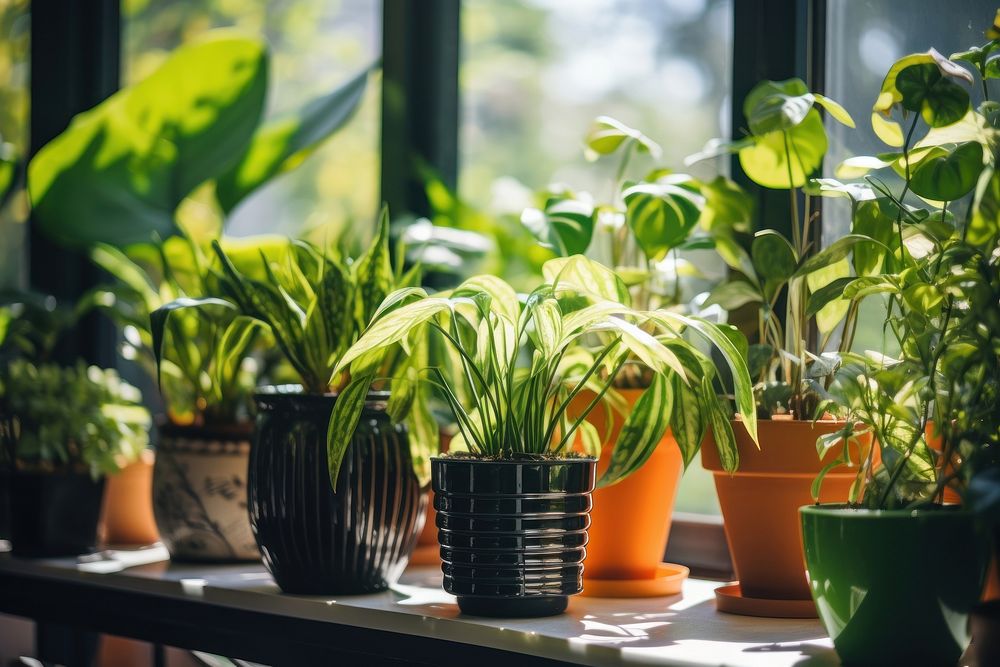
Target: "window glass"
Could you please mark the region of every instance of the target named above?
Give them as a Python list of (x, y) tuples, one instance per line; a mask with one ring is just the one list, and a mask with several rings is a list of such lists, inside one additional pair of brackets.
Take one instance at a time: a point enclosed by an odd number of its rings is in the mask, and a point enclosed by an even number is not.
[(26, 255), (28, 205), (23, 186), (23, 172), (19, 166), (26, 160), (29, 143), (28, 128), (29, 98), (30, 0), (9, 0), (0, 4), (0, 289), (17, 289), (25, 287), (27, 266)]
[[(858, 129), (850, 129), (830, 120), (826, 125), (831, 143), (824, 167), (827, 176), (831, 176), (839, 162), (854, 155), (870, 155), (889, 150), (874, 134), (869, 120), (872, 107), (888, 68), (899, 58), (909, 53), (924, 52), (933, 47), (946, 56), (985, 41), (983, 31), (993, 21), (997, 3), (986, 0), (909, 0), (905, 3), (846, 0), (829, 0), (827, 21), (826, 94), (843, 104), (855, 120)], [(855, 341), (855, 350), (883, 350), (882, 335), (885, 307), (875, 299), (868, 299), (864, 306), (869, 311), (861, 315)], [(823, 204), (823, 244), (829, 244), (849, 231), (849, 206), (845, 200), (824, 199)], [(974, 99), (979, 99), (979, 91), (973, 90)], [(886, 348), (886, 352), (892, 354), (894, 350)]]
[[(615, 161), (586, 162), (581, 141), (595, 116), (608, 115), (642, 131), (664, 147), (660, 165), (683, 169), (683, 157), (700, 149), (708, 138), (729, 135), (732, 0), (516, 0), (466, 0), (462, 6), (462, 58), (460, 74), (461, 107), (459, 195), (475, 207), (496, 214), (517, 214), (528, 202), (529, 193), (556, 182), (606, 198), (613, 185)], [(718, 506), (710, 476), (695, 462), (685, 476), (676, 508), (682, 512), (718, 513)], [(634, 167), (640, 173), (654, 164), (648, 159)], [(702, 165), (708, 175), (715, 165)], [(701, 268), (722, 271), (722, 266)]]
[[(268, 114), (271, 118), (298, 108), (307, 101), (329, 91), (378, 58), (381, 52), (381, 22), (380, 3), (362, 0), (124, 0), (123, 77), (127, 84), (144, 78), (174, 48), (213, 27), (233, 27), (248, 34), (263, 36), (270, 44), (271, 56)], [(253, 194), (234, 211), (227, 224), (227, 232), (239, 235), (267, 232), (293, 235), (329, 224), (339, 230), (358, 220), (370, 228), (377, 210), (380, 85), (370, 85), (357, 115), (303, 164)]]

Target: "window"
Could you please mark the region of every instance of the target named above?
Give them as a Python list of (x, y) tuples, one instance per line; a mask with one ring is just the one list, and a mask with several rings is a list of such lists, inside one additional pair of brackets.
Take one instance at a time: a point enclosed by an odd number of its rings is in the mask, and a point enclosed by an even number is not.
[[(826, 94), (843, 104), (855, 120), (858, 129), (851, 129), (832, 121), (827, 123), (830, 143), (824, 170), (830, 176), (841, 161), (854, 155), (872, 155), (888, 149), (875, 135), (869, 121), (871, 110), (885, 74), (894, 61), (909, 53), (923, 52), (932, 46), (946, 56), (984, 41), (983, 30), (996, 12), (996, 3), (983, 0), (961, 0), (945, 3), (934, 0), (909, 0), (902, 12), (898, 3), (829, 0), (827, 15)], [(886, 306), (868, 298), (863, 307), (869, 312), (861, 315), (854, 344), (856, 350), (882, 350), (882, 326)], [(823, 244), (827, 245), (847, 233), (850, 225), (850, 208), (846, 200), (826, 199), (823, 203)], [(981, 93), (975, 90), (972, 96), (977, 100)]]
[(0, 4), (0, 289), (18, 289), (25, 285), (27, 269), (26, 224), (28, 208), (18, 163), (26, 159), (28, 150), (29, 72), (30, 17), (28, 0), (14, 0)]
[[(232, 26), (251, 34), (264, 36), (271, 48), (271, 73), (267, 114), (272, 118), (296, 109), (312, 98), (329, 91), (377, 59), (381, 50), (381, 3), (364, 0), (328, 2), (324, 0), (223, 2), (201, 3), (182, 0), (134, 1), (123, 4), (123, 83), (135, 82), (150, 72), (170, 50), (211, 28)], [(227, 224), (227, 232), (237, 235), (260, 233), (298, 234), (329, 225), (333, 232), (348, 228), (351, 222), (362, 221), (368, 230), (377, 212), (380, 89), (377, 84), (371, 85), (357, 114), (349, 124), (295, 170), (257, 191), (236, 209)]]

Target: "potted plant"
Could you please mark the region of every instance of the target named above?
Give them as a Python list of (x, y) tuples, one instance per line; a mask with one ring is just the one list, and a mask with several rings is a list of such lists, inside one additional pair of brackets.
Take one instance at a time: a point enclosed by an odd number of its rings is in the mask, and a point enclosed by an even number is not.
[[(0, 462), (7, 478), (11, 508), (11, 539), (15, 554), (26, 556), (69, 556), (91, 551), (97, 546), (97, 530), (105, 476), (118, 473), (122, 467), (135, 460), (146, 447), (149, 413), (141, 406), (139, 390), (121, 381), (116, 372), (79, 363), (65, 368), (44, 360), (36, 363), (24, 358), (5, 358), (0, 376)], [(35, 324), (24, 325), (25, 303), (0, 308), (0, 346), (42, 358), (49, 343), (55, 342), (56, 325), (38, 331)], [(55, 318), (44, 318), (48, 325), (55, 324)]]
[[(759, 447), (747, 437), (741, 424), (733, 424), (740, 454), (740, 470), (730, 475), (712, 447), (702, 448), (702, 464), (713, 473), (721, 505), (727, 539), (739, 583), (716, 590), (719, 610), (766, 616), (815, 616), (802, 560), (797, 507), (810, 501), (810, 480), (838, 457), (842, 444), (816, 451), (815, 440), (843, 431), (845, 421), (831, 417), (823, 392), (837, 364), (826, 351), (832, 333), (846, 320), (842, 344), (849, 346), (858, 311), (834, 299), (849, 276), (876, 273), (881, 265), (881, 245), (874, 230), (854, 229), (854, 233), (817, 252), (818, 240), (811, 195), (846, 193), (808, 185), (810, 176), (820, 168), (828, 144), (819, 106), (834, 119), (851, 127), (854, 121), (838, 103), (808, 89), (802, 80), (764, 81), (751, 90), (742, 106), (749, 126), (745, 138), (729, 143), (712, 140), (706, 150), (687, 159), (689, 163), (728, 152), (737, 152), (745, 175), (762, 187), (789, 191), (790, 238), (770, 228), (748, 236), (730, 228), (712, 230), (716, 249), (731, 269), (731, 279), (715, 288), (706, 303), (715, 303), (731, 311), (746, 306), (756, 307), (755, 343), (749, 349), (750, 370), (754, 379), (759, 425)], [(843, 468), (827, 469), (824, 500), (846, 500), (853, 473)], [(807, 345), (814, 327), (819, 336), (815, 355)], [(863, 436), (851, 441), (864, 449)], [(784, 301), (785, 318), (776, 314)]]
[[(974, 82), (972, 73), (933, 50), (903, 57), (890, 68), (873, 109), (873, 129), (893, 150), (874, 158), (852, 158), (846, 168), (893, 169), (903, 184), (895, 191), (878, 175), (866, 177), (881, 212), (873, 222), (890, 231), (882, 273), (850, 279), (839, 298), (853, 303), (877, 293), (887, 298), (886, 338), (899, 347), (898, 355), (886, 356), (886, 350), (848, 357), (831, 388), (833, 398), (848, 410), (848, 417), (870, 430), (881, 454), (849, 459), (858, 471), (847, 504), (819, 504), (802, 508), (803, 539), (812, 592), (821, 616), (843, 662), (954, 664), (969, 644), (968, 614), (980, 598), (989, 555), (989, 531), (973, 510), (986, 512), (990, 475), (996, 470), (998, 442), (996, 407), (1000, 361), (996, 333), (1000, 324), (998, 262), (1000, 179), (997, 170), (995, 104), (986, 99), (974, 110), (966, 86)], [(984, 82), (988, 75), (984, 52), (997, 47), (994, 42), (953, 57), (973, 62)], [(942, 504), (948, 487), (973, 506)], [(968, 491), (978, 472), (980, 493)]]
[[(656, 168), (638, 180), (628, 176), (636, 154), (659, 158), (661, 148), (647, 136), (611, 117), (597, 117), (584, 142), (588, 159), (618, 159), (608, 202), (557, 184), (539, 194), (539, 207), (524, 210), (521, 221), (545, 247), (562, 258), (579, 252), (610, 264), (626, 283), (632, 305), (645, 309), (680, 309), (691, 296), (683, 281), (699, 277), (697, 270), (679, 255), (680, 251), (711, 248), (710, 230), (745, 229), (752, 211), (747, 198), (735, 184), (721, 177), (706, 183), (684, 174)], [(626, 419), (652, 378), (640, 365), (626, 365), (604, 395), (609, 409), (591, 411), (587, 419), (600, 435), (599, 479), (594, 497), (583, 595), (618, 597), (658, 596), (679, 593), (688, 568), (662, 562), (670, 529), (674, 502), (682, 470), (691, 462), (701, 443), (707, 416), (718, 401), (713, 392), (677, 392), (672, 407), (671, 424), (692, 424), (690, 429), (668, 429), (647, 459), (630, 475), (613, 480), (605, 475), (615, 454), (613, 448)], [(569, 407), (571, 416), (584, 410), (593, 396), (585, 389)], [(619, 519), (625, 512), (633, 518), (627, 523)]]
[[(42, 148), (28, 166), (28, 186), (34, 218), (43, 233), (68, 246), (90, 252), (96, 263), (118, 281), (92, 295), (123, 327), (125, 350), (148, 371), (154, 366), (147, 314), (173, 297), (204, 297), (211, 286), (210, 263), (199, 256), (212, 238), (222, 237), (223, 219), (253, 191), (295, 166), (348, 121), (362, 99), (370, 68), (334, 90), (281, 117), (263, 120), (268, 88), (268, 49), (262, 41), (219, 29), (175, 50), (148, 78), (123, 89), (74, 119), (69, 128)], [(199, 318), (179, 316), (172, 326), (178, 337), (169, 332), (162, 383), (167, 412), (159, 430), (159, 466), (145, 458), (108, 485), (108, 538), (113, 541), (146, 541), (156, 537), (150, 498), (155, 495), (157, 520), (172, 556), (185, 559), (224, 560), (257, 558), (245, 513), (246, 464), (250, 429), (244, 405), (253, 377), (240, 369), (248, 343), (232, 336), (225, 341), (232, 355), (223, 359), (211, 354), (234, 314), (216, 309)], [(223, 242), (237, 263), (236, 248), (257, 258), (257, 243), (275, 244), (267, 239)]]
[[(629, 308), (625, 284), (609, 269), (580, 255), (550, 260), (542, 269), (547, 281), (522, 300), (508, 284), (492, 276), (474, 276), (454, 290), (431, 296), (419, 288), (401, 289), (387, 296), (361, 338), (341, 357), (337, 370), (351, 372), (351, 381), (338, 401), (331, 420), (331, 479), (336, 479), (342, 457), (363, 404), (363, 397), (376, 375), (371, 369), (381, 358), (427, 334), (446, 343), (453, 357), (442, 366), (416, 366), (445, 398), (459, 427), (448, 455), (431, 459), (445, 590), (456, 595), (462, 612), (489, 616), (539, 616), (560, 613), (567, 607), (567, 597), (582, 591), (590, 496), (596, 480), (595, 451), (601, 446), (596, 429), (586, 421), (587, 414), (602, 406), (604, 396), (625, 364), (641, 364), (653, 378), (621, 429), (607, 476), (623, 477), (637, 468), (661, 440), (672, 414), (670, 407), (677, 386), (711, 386), (711, 374), (677, 330), (682, 324), (671, 316)], [(568, 407), (587, 388), (594, 396), (581, 414), (570, 417)], [(574, 452), (573, 442), (580, 431), (586, 452)], [(648, 333), (640, 325), (653, 325), (656, 333)], [(712, 421), (725, 421), (720, 412)]]
[[(348, 434), (346, 461), (332, 489), (328, 477), (326, 445), (331, 412), (343, 398), (348, 376), (337, 369), (338, 361), (358, 336), (386, 294), (397, 286), (412, 285), (419, 279), (419, 266), (400, 276), (390, 266), (387, 211), (383, 210), (372, 245), (353, 263), (336, 248), (320, 248), (304, 241), (295, 241), (283, 262), (260, 256), (264, 279), (255, 279), (238, 269), (218, 242), (213, 245), (223, 270), (222, 288), (228, 297), (173, 301), (153, 313), (153, 335), (157, 342), (176, 314), (229, 308), (249, 327), (266, 329), (302, 384), (264, 387), (255, 392), (256, 418), (249, 464), (248, 493), (250, 521), (263, 561), (284, 592), (308, 594), (366, 593), (385, 589), (401, 574), (422, 525), (429, 450), (436, 449), (437, 431), (424, 406), (423, 394), (412, 391), (406, 366), (393, 357), (378, 367), (381, 387), (348, 397), (359, 399), (365, 420)], [(403, 404), (409, 407), (406, 420), (396, 419)]]

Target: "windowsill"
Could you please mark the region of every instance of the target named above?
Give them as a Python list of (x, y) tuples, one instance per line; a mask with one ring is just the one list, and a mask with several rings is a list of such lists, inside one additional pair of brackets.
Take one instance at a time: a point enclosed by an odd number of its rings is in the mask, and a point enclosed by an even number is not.
[[(130, 594), (136, 609), (117, 611), (149, 616), (150, 633), (155, 633), (157, 600), (208, 605), (306, 622), (318, 622), (394, 635), (429, 638), (453, 645), (461, 645), (588, 665), (793, 665), (808, 659), (810, 664), (838, 664), (831, 642), (817, 620), (767, 619), (721, 614), (715, 610), (713, 591), (720, 583), (695, 578), (686, 582), (683, 596), (623, 600), (573, 597), (566, 615), (539, 619), (489, 619), (461, 616), (451, 597), (440, 588), (440, 573), (433, 567), (411, 568), (393, 589), (382, 594), (329, 598), (280, 595), (269, 575), (258, 565), (197, 566), (157, 562), (116, 571), (116, 567), (77, 566), (72, 560), (24, 561), (0, 555), (0, 580), (43, 581), (51, 593), (56, 582), (98, 594), (114, 591)], [(5, 596), (0, 596), (0, 612), (18, 613), (18, 609), (6, 609)], [(47, 594), (45, 604), (57, 606), (62, 603)], [(226, 623), (226, 614), (216, 614), (220, 624)], [(280, 643), (288, 638), (276, 635), (272, 641)], [(91, 618), (89, 629), (114, 629), (97, 627)]]

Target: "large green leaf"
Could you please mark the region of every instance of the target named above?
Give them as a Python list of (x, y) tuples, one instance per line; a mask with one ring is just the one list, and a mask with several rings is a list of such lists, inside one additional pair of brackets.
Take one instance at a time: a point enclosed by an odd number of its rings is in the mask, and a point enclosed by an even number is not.
[(922, 159), (911, 177), (910, 188), (915, 194), (930, 200), (951, 202), (957, 200), (973, 190), (984, 167), (982, 145), (978, 142), (966, 142), (949, 151), (940, 147), (932, 148), (932, 154)]
[(591, 129), (585, 138), (585, 146), (591, 156), (609, 155), (617, 151), (625, 142), (634, 141), (638, 151), (650, 154), (654, 157), (659, 157), (661, 150), (660, 146), (638, 130), (630, 127), (613, 118), (605, 116), (596, 118)]
[(704, 201), (702, 197), (683, 187), (667, 184), (641, 183), (625, 190), (622, 194), (627, 206), (626, 221), (647, 258), (654, 261), (662, 259), (670, 250), (682, 244), (687, 238), (698, 221)]
[(931, 127), (943, 127), (961, 120), (968, 110), (970, 105), (969, 93), (944, 74), (938, 64), (923, 63), (911, 65), (899, 72), (896, 81), (896, 86), (901, 96), (900, 104), (907, 110), (920, 113), (924, 121)]
[(230, 211), (251, 192), (275, 176), (296, 167), (324, 141), (347, 123), (362, 102), (372, 65), (330, 93), (311, 100), (301, 108), (291, 113), (267, 122), (259, 128), (238, 163), (219, 177), (216, 183), (216, 195), (224, 211)]
[(821, 117), (815, 109), (810, 109), (802, 122), (786, 130), (773, 131), (760, 136), (755, 136), (753, 145), (742, 148), (738, 153), (742, 168), (753, 181), (768, 188), (789, 189), (789, 166), (791, 170), (791, 187), (799, 187), (804, 185), (809, 176), (819, 168), (828, 146), (826, 134)]
[(328, 426), (327, 443), (327, 457), (329, 478), (332, 489), (336, 492), (339, 473), (344, 456), (350, 444), (364, 407), (365, 401), (373, 379), (373, 375), (363, 375), (353, 379), (343, 391), (337, 396)]
[(761, 81), (746, 95), (743, 108), (751, 133), (758, 136), (772, 132), (790, 129), (802, 123), (813, 106), (815, 99), (802, 80), (795, 78), (782, 81)]
[(616, 273), (599, 263), (580, 255), (576, 255), (566, 258), (556, 258), (545, 262), (542, 268), (544, 280), (555, 288), (562, 289), (567, 288), (602, 299), (628, 305), (630, 296), (626, 285)]
[(761, 230), (755, 235), (751, 248), (752, 261), (757, 274), (771, 281), (783, 282), (794, 274), (797, 264), (797, 256), (789, 241), (779, 233), (773, 230)]
[(968, 224), (966, 235), (968, 242), (983, 247), (988, 247), (996, 244), (1000, 235), (1000, 173), (991, 167), (981, 175), (974, 201), (973, 215)]
[(855, 246), (867, 243), (882, 247), (881, 243), (870, 237), (858, 234), (847, 234), (817, 253), (805, 259), (794, 274), (796, 276), (804, 276), (829, 266), (847, 257)]
[(568, 256), (585, 252), (590, 244), (593, 233), (595, 212), (593, 204), (575, 199), (553, 199), (546, 203), (544, 210), (529, 208), (524, 210), (521, 217), (521, 222), (540, 242), (545, 247), (550, 249), (560, 256)]
[(267, 85), (267, 50), (262, 40), (238, 37), (223, 30), (177, 49), (153, 74), (138, 84), (122, 90), (94, 108), (75, 117), (68, 129), (41, 149), (29, 166), (28, 185), (36, 220), (45, 233), (61, 243), (83, 247), (100, 241), (119, 246), (150, 241), (155, 234), (165, 238), (177, 232), (174, 220), (175, 208), (194, 188), (228, 170), (244, 152), (262, 115)]

